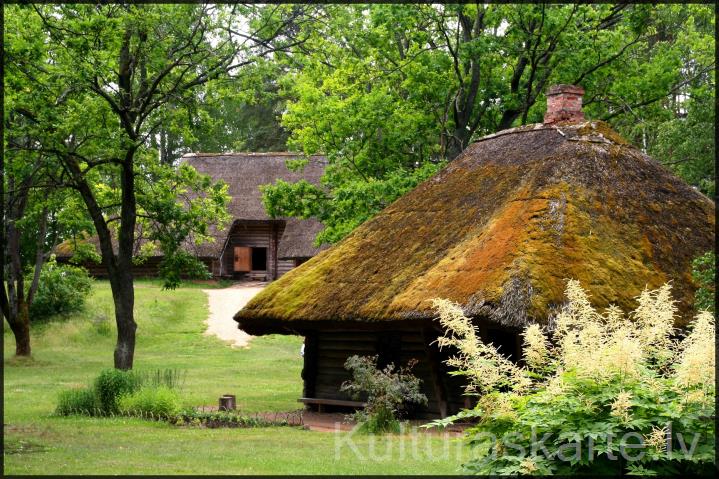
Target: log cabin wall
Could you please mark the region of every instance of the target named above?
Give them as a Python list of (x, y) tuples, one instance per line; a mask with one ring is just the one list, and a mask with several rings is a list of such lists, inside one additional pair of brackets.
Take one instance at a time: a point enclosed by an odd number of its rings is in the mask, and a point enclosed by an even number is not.
[(418, 409), (415, 414), (419, 417), (435, 418), (458, 412), (465, 404), (461, 379), (449, 376), (443, 363), (444, 355), (434, 346), (428, 345), (437, 338), (435, 333), (426, 331), (382, 331), (333, 330), (308, 333), (305, 342), (305, 353), (303, 375), (305, 397), (328, 399), (352, 399), (340, 390), (341, 384), (351, 378), (351, 374), (344, 367), (345, 360), (353, 355), (379, 355), (378, 361), (380, 368), (390, 362), (404, 366), (412, 359), (416, 359), (417, 363), (413, 369), (413, 374), (422, 380), (422, 391), (428, 398), (427, 407)]
[[(259, 248), (267, 248), (267, 267), (266, 274), (267, 280), (276, 279), (294, 267), (294, 262), (290, 260), (277, 260), (277, 253), (278, 242), (284, 231), (284, 222), (268, 221), (237, 221), (228, 235), (228, 240), (221, 260), (223, 277), (248, 276), (244, 274), (234, 275), (234, 247), (239, 246)], [(254, 276), (260, 272), (253, 272)]]
[(290, 259), (290, 260), (277, 259), (277, 276), (278, 278), (289, 271), (295, 267), (295, 261)]

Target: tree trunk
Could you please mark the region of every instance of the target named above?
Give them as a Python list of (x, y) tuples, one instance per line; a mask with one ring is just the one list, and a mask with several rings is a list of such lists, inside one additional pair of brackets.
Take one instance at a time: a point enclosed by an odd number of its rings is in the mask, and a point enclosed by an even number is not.
[[(25, 290), (20, 248), (20, 233), (16, 226), (16, 221), (24, 215), (27, 198), (27, 194), (24, 190), (22, 194), (16, 195), (14, 207), (9, 209), (5, 230), (6, 244), (2, 254), (6, 254), (10, 261), (7, 267), (7, 272), (3, 271), (3, 279), (6, 280), (9, 304), (7, 320), (16, 340), (16, 356), (29, 356), (31, 351), (30, 346), (30, 341), (28, 304), (25, 298)], [(12, 190), (15, 186), (12, 177), (8, 180)]]
[(15, 337), (16, 347), (16, 356), (21, 356), (28, 357), (31, 355), (30, 336), (30, 327), (28, 305), (24, 300), (19, 300), (17, 307), (18, 307), (17, 315), (13, 320), (8, 322)]
[(115, 368), (125, 370), (132, 369), (134, 356), (136, 333), (137, 326), (134, 320), (134, 290), (132, 276), (130, 271), (117, 271), (114, 278), (111, 277), (111, 285), (115, 309), (115, 316), (117, 328), (117, 340), (114, 355), (114, 364)]
[(132, 164), (134, 150), (129, 150), (126, 156), (126, 162), (123, 166), (121, 181), (122, 191), (122, 201), (121, 224), (118, 236), (118, 253), (116, 257), (113, 247), (113, 238), (102, 211), (86, 179), (82, 175), (77, 161), (71, 156), (65, 158), (69, 170), (77, 181), (77, 188), (82, 196), (94, 223), (100, 245), (103, 263), (108, 273), (114, 302), (117, 331), (117, 340), (114, 356), (114, 364), (117, 369), (127, 370), (132, 368), (135, 345), (135, 334), (137, 326), (134, 320), (134, 292), (132, 270), (132, 257), (136, 216), (136, 201), (134, 195)]
[(467, 129), (467, 123), (463, 122), (458, 128), (457, 126), (449, 140), (446, 152), (446, 157), (448, 161), (451, 161), (461, 154), (468, 144), (471, 136), (473, 132)]
[(503, 114), (498, 126), (497, 131), (501, 131), (512, 127), (513, 122), (518, 118), (522, 111), (513, 109), (507, 109)]
[(121, 183), (122, 193), (121, 222), (118, 234), (118, 254), (114, 274), (110, 270), (114, 302), (117, 328), (117, 342), (114, 355), (114, 362), (117, 369), (127, 370), (132, 369), (135, 345), (135, 335), (137, 326), (134, 320), (134, 285), (132, 271), (132, 260), (135, 235), (136, 215), (136, 203), (133, 164), (135, 148), (130, 148), (126, 153), (125, 161), (122, 171)]

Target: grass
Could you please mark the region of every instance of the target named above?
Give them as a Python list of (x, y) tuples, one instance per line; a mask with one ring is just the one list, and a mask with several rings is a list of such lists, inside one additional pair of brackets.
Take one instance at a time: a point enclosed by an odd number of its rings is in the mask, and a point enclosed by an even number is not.
[[(115, 333), (111, 295), (107, 282), (97, 280), (85, 311), (69, 318), (34, 327), (32, 336), (33, 358), (25, 360), (14, 358), (14, 340), (6, 325), (4, 329), (4, 474), (456, 474), (465, 453), (459, 442), (434, 436), (404, 434), (379, 438), (348, 433), (313, 432), (293, 427), (275, 427), (244, 429), (208, 429), (172, 426), (165, 423), (126, 418), (59, 417), (52, 415), (60, 389), (89, 384), (102, 369), (111, 366)], [(207, 309), (207, 298), (197, 285), (162, 292), (159, 281), (138, 281), (136, 285), (136, 318), (138, 325), (135, 370), (170, 368), (186, 371), (181, 394), (185, 406), (214, 405), (221, 394), (236, 394), (239, 409), (246, 412), (297, 410), (302, 386), (300, 376), (302, 361), (299, 352), (302, 339), (294, 336), (270, 336), (255, 338), (247, 349), (235, 349), (216, 338), (203, 335)]]

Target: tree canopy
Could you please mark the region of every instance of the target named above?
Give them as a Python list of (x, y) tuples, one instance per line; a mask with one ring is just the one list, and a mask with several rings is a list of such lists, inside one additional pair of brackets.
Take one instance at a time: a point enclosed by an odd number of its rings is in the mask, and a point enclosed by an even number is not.
[(317, 241), (335, 242), (462, 151), (475, 138), (514, 126), (541, 121), (545, 107), (545, 92), (552, 83), (582, 84), (587, 93), (584, 101), (587, 118), (608, 120), (613, 127), (707, 194), (714, 194), (713, 156), (714, 62), (714, 16), (707, 5), (515, 4), (460, 5), (325, 5), (329, 20), (315, 26), (310, 39), (288, 57), (277, 58), (287, 64), (287, 72), (280, 81), (287, 103), (281, 124), (290, 132), (289, 147), (309, 154), (324, 153), (330, 162), (321, 187), (281, 182), (265, 189), (265, 203), (271, 214), (319, 218), (326, 226)]

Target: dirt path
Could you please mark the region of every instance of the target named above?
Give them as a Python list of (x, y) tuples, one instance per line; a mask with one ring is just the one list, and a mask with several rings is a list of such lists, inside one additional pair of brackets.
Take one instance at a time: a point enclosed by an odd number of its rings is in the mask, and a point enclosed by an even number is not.
[(255, 283), (240, 283), (224, 289), (207, 289), (203, 290), (208, 296), (209, 308), (206, 335), (214, 335), (223, 340), (232, 342), (232, 347), (245, 347), (253, 337), (243, 331), (239, 330), (233, 316), (254, 296), (265, 287), (265, 283), (253, 282)]

